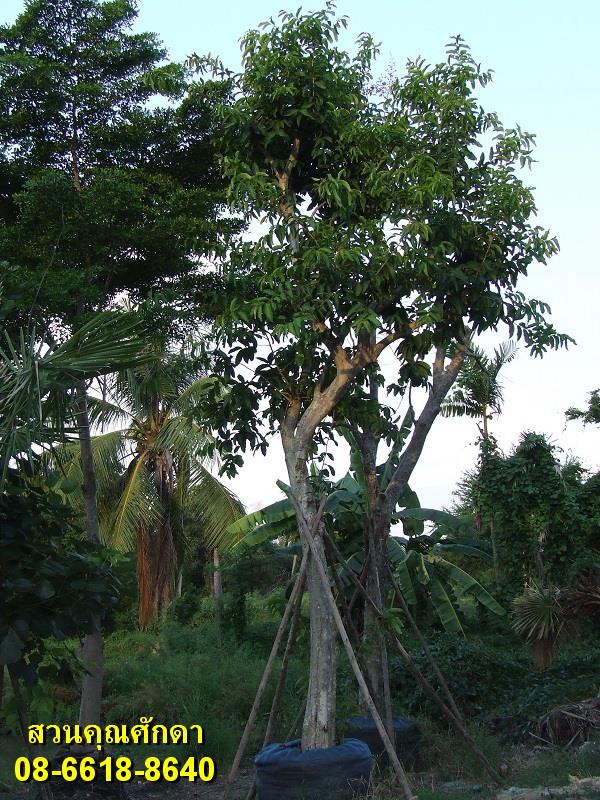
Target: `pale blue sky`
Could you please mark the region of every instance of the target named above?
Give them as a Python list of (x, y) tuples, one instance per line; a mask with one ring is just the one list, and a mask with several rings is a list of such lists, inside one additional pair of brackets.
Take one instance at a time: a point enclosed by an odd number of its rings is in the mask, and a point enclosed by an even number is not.
[[(401, 74), (406, 59), (420, 55), (433, 62), (444, 58), (444, 45), (453, 34), (462, 34), (479, 62), (495, 71), (494, 82), (479, 94), (486, 108), (496, 110), (507, 127), (518, 122), (522, 128), (537, 134), (536, 166), (525, 179), (536, 188), (540, 222), (560, 238), (561, 251), (546, 268), (534, 267), (522, 290), (551, 303), (556, 326), (573, 336), (579, 344), (567, 353), (551, 353), (540, 362), (521, 353), (505, 372), (505, 414), (490, 426), (504, 448), (508, 448), (523, 430), (542, 432), (593, 469), (600, 468), (600, 431), (570, 423), (565, 431), (564, 410), (571, 405), (583, 405), (588, 391), (600, 385), (600, 282), (598, 234), (600, 230), (600, 158), (597, 145), (600, 122), (598, 43), (600, 35), (600, 3), (590, 0), (569, 3), (550, 0), (508, 0), (495, 4), (471, 0), (425, 0), (421, 2), (382, 0), (361, 3), (356, 0), (340, 0), (337, 11), (350, 17), (349, 30), (344, 40), (349, 48), (360, 31), (368, 31), (382, 44), (380, 62), (382, 72), (392, 61)], [(246, 30), (279, 11), (283, 0), (258, 0), (253, 3), (141, 0), (138, 28), (157, 32), (176, 61), (194, 52), (212, 52), (233, 68), (239, 67), (238, 39)], [(471, 421), (438, 420), (413, 480), (423, 505), (438, 506), (449, 503), (453, 488), (462, 471), (474, 464), (476, 429)], [(286, 475), (277, 444), (266, 459), (252, 459), (233, 486), (251, 509), (277, 496), (273, 481)], [(2, 0), (0, 22), (10, 22), (25, 5), (18, 0)], [(294, 0), (286, 10), (296, 10), (300, 0)], [(319, 3), (306, 3), (304, 9), (320, 7)]]

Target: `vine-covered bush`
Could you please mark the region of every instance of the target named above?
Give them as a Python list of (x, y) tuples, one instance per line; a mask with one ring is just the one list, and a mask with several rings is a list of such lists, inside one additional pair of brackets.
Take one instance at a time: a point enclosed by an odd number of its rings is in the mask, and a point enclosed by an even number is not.
[[(508, 641), (504, 645), (497, 634), (493, 639), (465, 639), (444, 634), (431, 637), (430, 648), (451, 689), (457, 703), (467, 718), (481, 721), (490, 727), (511, 735), (519, 735), (530, 728), (540, 716), (556, 705), (595, 696), (598, 691), (598, 641), (583, 640), (565, 648), (544, 672), (537, 671), (527, 650)], [(424, 715), (440, 719), (439, 711), (427, 698), (399, 659), (394, 657), (391, 661), (392, 691), (402, 712), (408, 715)], [(436, 680), (428, 662), (416, 645), (410, 652), (419, 667), (435, 686)]]
[(467, 487), (468, 501), (479, 519), (483, 535), (493, 529), (498, 550), (499, 586), (503, 601), (512, 600), (529, 580), (564, 585), (599, 557), (592, 547), (597, 544), (600, 525), (600, 484), (596, 476), (586, 481), (584, 471), (576, 462), (561, 465), (556, 456), (556, 448), (540, 435), (526, 432), (510, 456), (503, 455), (493, 440), (482, 442), (479, 469)]

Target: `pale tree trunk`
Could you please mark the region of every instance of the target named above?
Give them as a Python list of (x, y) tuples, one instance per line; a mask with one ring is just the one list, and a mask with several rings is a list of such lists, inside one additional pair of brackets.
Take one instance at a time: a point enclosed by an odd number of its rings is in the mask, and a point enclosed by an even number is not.
[(214, 618), (215, 623), (220, 631), (222, 626), (223, 616), (223, 590), (221, 568), (220, 556), (218, 548), (213, 548), (213, 564), (214, 568), (213, 577)]
[[(85, 671), (82, 682), (79, 722), (82, 726), (100, 723), (103, 679), (103, 642), (100, 617), (93, 620), (96, 630), (86, 635), (80, 653), (80, 660)], [(85, 383), (81, 381), (76, 384), (77, 404), (77, 421), (83, 482), (82, 488), (84, 501), (86, 524), (86, 539), (94, 544), (100, 544), (100, 539), (96, 495), (96, 483)]]
[[(333, 746), (335, 742), (336, 686), (336, 658), (337, 640), (335, 623), (317, 567), (311, 558), (308, 566), (307, 583), (309, 594), (310, 622), (310, 654), (308, 694), (302, 733), (302, 748), (306, 750)], [(289, 438), (282, 436), (291, 489), (309, 529), (313, 530), (318, 509), (307, 471), (305, 451), (294, 437)], [(315, 544), (321, 563), (326, 564), (323, 536), (323, 523), (321, 522), (314, 533)], [(307, 543), (303, 541), (304, 550), (308, 549)]]

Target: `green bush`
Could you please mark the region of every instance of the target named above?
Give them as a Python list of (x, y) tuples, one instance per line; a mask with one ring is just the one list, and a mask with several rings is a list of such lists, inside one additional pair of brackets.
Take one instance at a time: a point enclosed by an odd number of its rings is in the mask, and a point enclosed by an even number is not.
[[(448, 683), (457, 703), (468, 718), (481, 722), (501, 732), (513, 735), (524, 733), (538, 717), (555, 705), (595, 696), (600, 684), (597, 667), (600, 656), (600, 640), (589, 638), (573, 643), (562, 650), (552, 665), (542, 672), (535, 670), (529, 649), (519, 644), (505, 644), (497, 637), (492, 640), (484, 638), (463, 639), (444, 634), (430, 636), (430, 649)], [(393, 656), (390, 661), (392, 690), (397, 707), (405, 713), (440, 718), (440, 713), (435, 705), (429, 701), (399, 658)], [(433, 684), (438, 685), (429, 664), (418, 647), (413, 646), (411, 653), (416, 663)]]

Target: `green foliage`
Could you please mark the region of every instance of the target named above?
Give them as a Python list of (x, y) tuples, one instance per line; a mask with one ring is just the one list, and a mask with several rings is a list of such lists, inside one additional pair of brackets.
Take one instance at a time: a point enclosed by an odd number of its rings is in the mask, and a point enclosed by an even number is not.
[[(532, 580), (564, 586), (574, 579), (578, 572), (597, 560), (591, 547), (598, 530), (596, 513), (597, 497), (596, 482), (583, 480), (583, 471), (575, 464), (560, 465), (553, 448), (542, 435), (528, 433), (522, 435), (520, 442), (510, 455), (504, 456), (492, 441), (482, 444), (479, 469), (469, 482), (466, 490), (467, 506), (480, 517), (483, 533), (493, 521), (498, 548), (503, 598), (509, 600), (519, 593), (526, 582)], [(595, 510), (593, 514), (585, 513), (590, 506)]]
[(589, 424), (600, 424), (600, 389), (590, 391), (588, 405), (586, 409), (582, 410), (572, 407), (568, 409), (565, 413), (567, 420), (579, 419), (583, 421), (584, 425)]
[[(384, 349), (393, 345), (400, 360), (397, 390), (426, 385), (430, 373), (426, 358), (437, 344), (445, 349), (462, 340), (467, 330), (477, 333), (504, 323), (536, 354), (569, 342), (546, 321), (547, 306), (516, 291), (516, 283), (535, 261), (543, 262), (558, 249), (555, 240), (529, 220), (536, 210), (532, 194), (516, 173), (531, 157), (534, 138), (518, 129), (504, 129), (496, 115), (483, 110), (474, 93), (490, 80), (459, 39), (449, 45), (447, 62), (430, 66), (419, 60), (409, 63), (407, 77), (395, 82), (385, 103), (377, 103), (368, 95), (376, 48), (370, 36), (363, 34), (353, 55), (339, 47), (338, 37), (346, 22), (329, 6), (312, 14), (283, 14), (242, 39), (243, 73), (230, 76), (234, 101), (220, 109), (224, 135), (222, 165), (228, 177), (230, 205), (248, 220), (264, 216), (269, 229), (257, 242), (244, 242), (232, 252), (226, 290), (218, 299), (219, 344), (217, 372), (230, 390), (216, 399), (213, 421), (224, 456), (224, 467), (231, 475), (240, 465), (245, 448), (266, 448), (267, 431), (276, 431), (286, 416), (310, 436), (310, 455), (317, 451), (313, 434), (324, 423), (322, 442), (331, 431), (325, 420), (342, 401), (349, 380), (361, 381)], [(478, 142), (493, 137), (492, 149), (485, 153)], [(200, 69), (210, 68), (209, 60), (191, 60)]]
[[(596, 696), (599, 686), (596, 666), (600, 645), (597, 637), (567, 643), (547, 669), (540, 673), (533, 665), (530, 654), (511, 637), (504, 638), (500, 631), (493, 634), (474, 636), (465, 639), (447, 634), (429, 634), (428, 640), (432, 653), (448, 683), (458, 705), (469, 720), (484, 722), (488, 728), (513, 737), (528, 735), (540, 716), (556, 705)], [(402, 713), (415, 715), (424, 714), (436, 720), (439, 713), (418, 687), (399, 659), (392, 657), (390, 668), (393, 694)], [(418, 666), (434, 685), (435, 678), (427, 661), (415, 642), (414, 648), (409, 649)]]
[(292, 559), (285, 551), (280, 551), (267, 544), (255, 547), (238, 546), (222, 554), (222, 575), (225, 592), (225, 609), (224, 620), (228, 628), (234, 633), (236, 640), (240, 641), (244, 638), (249, 621), (249, 595), (256, 592), (265, 594), (280, 586), (286, 587), (292, 580), (290, 576)]
[[(119, 588), (110, 568), (110, 553), (76, 539), (76, 520), (58, 490), (60, 486), (41, 488), (31, 485), (24, 485), (11, 475), (12, 479), (6, 486), (0, 498), (0, 667), (5, 664), (16, 665), (17, 674), (30, 684), (36, 681), (38, 672), (48, 672), (49, 665), (40, 666), (46, 654), (46, 640), (53, 638), (61, 641), (93, 631), (96, 619), (102, 619), (118, 601)], [(65, 664), (66, 649), (57, 660), (59, 667)]]
[[(232, 759), (256, 691), (275, 630), (273, 623), (269, 625), (264, 644), (255, 641), (255, 628), (247, 639), (238, 642), (229, 632), (219, 634), (214, 626), (206, 625), (196, 628), (185, 628), (171, 622), (158, 633), (148, 632), (109, 637), (106, 646), (106, 695), (107, 721), (134, 723), (140, 715), (153, 715), (157, 721), (166, 723), (203, 724), (207, 751), (216, 759), (218, 765), (223, 765)], [(280, 736), (296, 714), (298, 700), (293, 691), (285, 696)], [(165, 748), (163, 755), (197, 755), (197, 746), (191, 745)], [(261, 747), (263, 731), (259, 724), (251, 737), (250, 748), (254, 753)], [(298, 680), (300, 667), (295, 661), (291, 664), (290, 687)], [(277, 673), (277, 669), (268, 688), (264, 707), (269, 708)], [(151, 754), (137, 747), (127, 752), (135, 759)], [(151, 748), (154, 755), (161, 753), (160, 748)]]
[[(166, 55), (154, 34), (130, 32), (137, 15), (137, 5), (129, 0), (106, 2), (99, 0), (34, 0), (12, 24), (0, 27), (0, 139), (2, 174), (6, 173), (7, 194), (0, 208), (0, 257), (11, 264), (4, 275), (8, 292), (20, 291), (22, 304), (10, 314), (20, 324), (28, 314), (44, 326), (57, 319), (68, 324), (85, 309), (99, 309), (124, 290), (137, 297), (193, 271), (199, 257), (217, 251), (222, 254), (227, 236), (239, 226), (232, 220), (216, 220), (223, 208), (224, 195), (214, 158), (214, 103), (225, 98), (227, 87), (214, 84), (191, 87), (179, 105), (150, 109), (147, 102), (157, 95), (145, 78)], [(167, 64), (160, 69), (179, 81), (180, 96), (188, 86), (182, 68)]]

